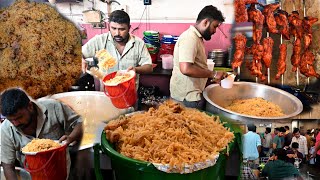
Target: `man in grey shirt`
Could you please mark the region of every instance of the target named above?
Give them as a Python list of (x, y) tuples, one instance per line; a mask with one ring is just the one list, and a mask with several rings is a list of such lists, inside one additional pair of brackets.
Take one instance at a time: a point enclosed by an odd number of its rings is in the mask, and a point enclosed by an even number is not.
[(12, 180), (17, 179), (15, 172), (15, 161), (18, 160), (22, 165), (24, 161), (24, 156), (21, 152), (21, 149), (34, 138), (55, 140), (64, 141), (68, 144), (81, 140), (83, 132), (82, 129), (82, 120), (80, 116), (74, 112), (71, 108), (56, 100), (50, 99), (43, 99), (36, 102), (31, 100), (23, 90), (16, 88), (5, 90), (1, 95), (1, 114), (5, 116), (6, 118), (1, 125), (1, 161), (6, 179)]
[[(120, 10), (116, 10), (111, 13), (109, 19), (109, 32), (99, 35), (97, 35), (88, 41), (82, 48), (83, 58), (91, 58), (95, 56), (96, 52), (105, 48), (113, 58), (114, 57), (117, 61), (116, 65), (105, 72), (107, 74), (120, 70), (134, 70), (138, 74), (145, 74), (152, 73), (153, 70), (151, 57), (149, 53), (143, 40), (140, 39), (140, 38), (129, 33), (130, 28), (131, 28), (129, 15), (124, 11)], [(82, 70), (86, 72), (87, 65), (83, 59), (82, 64)], [(136, 85), (138, 85), (139, 79), (137, 74)], [(99, 90), (103, 90), (101, 85)]]

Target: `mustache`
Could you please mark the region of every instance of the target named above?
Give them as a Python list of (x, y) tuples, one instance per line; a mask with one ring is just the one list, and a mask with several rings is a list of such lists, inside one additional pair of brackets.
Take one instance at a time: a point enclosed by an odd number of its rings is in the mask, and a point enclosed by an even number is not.
[(114, 38), (122, 38), (124, 37), (117, 35), (119, 36), (114, 36)]

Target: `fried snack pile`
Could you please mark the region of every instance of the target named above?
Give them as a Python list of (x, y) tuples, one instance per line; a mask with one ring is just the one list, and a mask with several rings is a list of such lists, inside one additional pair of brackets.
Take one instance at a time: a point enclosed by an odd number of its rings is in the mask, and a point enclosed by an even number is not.
[(115, 66), (117, 62), (116, 62), (115, 58), (114, 58), (104, 49), (101, 50), (96, 52), (95, 58), (96, 57), (97, 57), (99, 61), (99, 65), (98, 63), (99, 68), (103, 68), (101, 69), (108, 70), (110, 68), (114, 67)]
[(7, 8), (0, 11), (0, 65), (1, 69), (0, 78), (1, 85), (0, 92), (9, 87), (14, 87), (18, 86), (23, 88), (32, 98), (37, 98), (51, 94), (67, 91), (75, 82), (79, 78), (81, 71), (81, 39), (80, 34), (75, 25), (64, 18), (52, 7), (44, 3), (27, 2), (26, 0), (17, 0), (14, 4)]
[(230, 105), (225, 107), (227, 109), (238, 113), (243, 114), (254, 116), (265, 117), (274, 117), (283, 116), (285, 115), (282, 110), (279, 106), (262, 98), (258, 97), (254, 98), (248, 99), (238, 99), (233, 101)]
[(205, 113), (195, 109), (182, 107), (181, 105), (171, 101), (167, 101), (157, 109), (150, 108), (148, 112), (135, 114), (131, 116), (123, 117), (109, 122), (105, 129), (107, 139), (111, 142), (116, 144), (116, 150), (127, 157), (153, 163), (168, 164), (172, 167), (182, 167), (187, 164), (193, 164), (211, 159), (221, 151), (227, 147), (228, 143), (234, 139), (234, 134), (220, 124), (219, 117), (210, 116)]
[(25, 147), (22, 148), (22, 152), (38, 152), (45, 151), (57, 148), (62, 146), (60, 144), (52, 140), (48, 139), (33, 139), (32, 141), (28, 143)]

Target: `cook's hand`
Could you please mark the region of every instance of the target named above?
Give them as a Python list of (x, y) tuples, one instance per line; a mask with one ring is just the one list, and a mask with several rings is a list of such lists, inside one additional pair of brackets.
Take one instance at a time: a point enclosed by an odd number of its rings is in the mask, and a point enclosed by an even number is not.
[(63, 135), (59, 140), (59, 143), (61, 143), (62, 141), (66, 141), (65, 142), (68, 146), (70, 144), (72, 146), (76, 144), (77, 142), (73, 139), (75, 138), (71, 138), (73, 137), (67, 135)]
[(213, 82), (220, 83), (220, 81), (228, 76), (228, 74), (226, 72), (222, 71), (213, 71), (212, 80)]
[(135, 67), (131, 66), (128, 68), (127, 67), (127, 71), (133, 70), (135, 73), (136, 71)]
[(82, 58), (82, 72), (85, 73), (86, 73), (86, 70), (88, 66), (87, 62)]

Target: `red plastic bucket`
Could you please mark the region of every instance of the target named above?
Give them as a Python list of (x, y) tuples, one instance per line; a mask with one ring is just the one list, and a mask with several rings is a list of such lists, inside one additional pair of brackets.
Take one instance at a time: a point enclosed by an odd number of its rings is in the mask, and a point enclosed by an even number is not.
[(34, 153), (24, 153), (25, 155), (25, 159), (24, 166), (27, 171), (31, 174), (32, 180), (63, 180), (67, 179), (67, 162), (66, 153), (67, 145), (64, 145), (58, 148), (46, 151)]
[[(104, 84), (104, 91), (107, 97), (108, 96), (111, 100), (112, 104), (116, 107), (120, 109), (124, 109), (132, 106), (136, 103), (137, 99), (137, 94), (135, 84), (135, 78), (136, 76), (134, 71), (130, 71), (128, 72), (132, 75), (131, 79), (114, 86), (111, 86)], [(104, 77), (103, 82), (104, 82), (113, 78), (114, 78), (117, 72), (112, 72), (114, 73), (109, 74)]]

